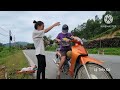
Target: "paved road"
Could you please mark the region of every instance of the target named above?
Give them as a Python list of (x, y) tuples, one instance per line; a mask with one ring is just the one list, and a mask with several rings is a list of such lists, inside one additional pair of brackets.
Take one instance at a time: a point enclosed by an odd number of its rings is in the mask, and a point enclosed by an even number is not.
[[(110, 70), (110, 72), (114, 79), (120, 79), (120, 56), (105, 55), (99, 55), (92, 54), (88, 55), (91, 56), (99, 60), (105, 61), (104, 62), (103, 66), (108, 69)], [(53, 52), (46, 52), (46, 65), (47, 63), (46, 72), (46, 78), (51, 79), (56, 79), (57, 69), (57, 67), (53, 61), (54, 57), (55, 57), (55, 53)], [(31, 61), (32, 59), (33, 61), (37, 66), (37, 60), (34, 54), (36, 52), (33, 50), (24, 50), (24, 51), (29, 58), (30, 56)], [(63, 74), (62, 75), (62, 79), (71, 79), (71, 78)]]
[[(54, 52), (46, 52), (46, 78), (51, 79), (56, 79), (57, 72), (58, 68), (57, 66), (53, 61), (55, 54)], [(37, 66), (37, 59), (35, 55), (35, 51), (33, 50), (24, 50), (25, 54), (32, 60), (33, 60), (33, 61)], [(72, 79), (70, 77), (64, 74), (62, 74), (61, 77), (63, 79)]]

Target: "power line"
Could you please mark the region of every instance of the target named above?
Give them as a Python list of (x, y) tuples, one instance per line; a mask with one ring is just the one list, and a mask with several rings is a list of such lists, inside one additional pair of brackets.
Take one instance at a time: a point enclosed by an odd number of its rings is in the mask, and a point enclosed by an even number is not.
[[(9, 37), (5, 37), (3, 38), (9, 39)], [(1, 39), (1, 38), (0, 37), (0, 39)]]
[(4, 36), (8, 36), (10, 35), (5, 35), (1, 33), (0, 34), (0, 35)]
[(1, 29), (8, 33), (8, 31), (4, 29), (1, 27), (0, 26)]
[(9, 41), (9, 38), (7, 37), (2, 37), (1, 39), (0, 37), (0, 41)]
[[(5, 29), (4, 30), (1, 26), (0, 28), (8, 33), (10, 32), (8, 31), (7, 30), (10, 30), (9, 29), (5, 27), (7, 29), (6, 31)], [(13, 36), (13, 33), (11, 31), (11, 36)], [(8, 34), (8, 36), (9, 36), (9, 35)]]
[(9, 41), (9, 37), (4, 36), (6, 37), (0, 37), (0, 40), (5, 40), (3, 39), (7, 40), (4, 38), (7, 38)]
[(9, 42), (7, 41), (6, 41), (0, 40), (0, 42)]
[(0, 40), (0, 43), (7, 43), (9, 41), (6, 41)]
[[(12, 35), (14, 35), (11, 33), (11, 30), (9, 30), (9, 35), (2, 34), (1, 32), (0, 35), (2, 35), (2, 36), (6, 37), (6, 38), (9, 37), (9, 47), (11, 48), (11, 42), (12, 42)], [(0, 27), (3, 30), (7, 32), (6, 30)], [(7, 36), (7, 37), (6, 36)]]

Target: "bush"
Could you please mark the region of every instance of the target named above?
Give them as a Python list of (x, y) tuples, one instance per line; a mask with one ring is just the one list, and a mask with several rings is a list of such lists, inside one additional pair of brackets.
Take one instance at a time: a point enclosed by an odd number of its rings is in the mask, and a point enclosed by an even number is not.
[(48, 51), (55, 51), (57, 47), (57, 45), (48, 45), (50, 46), (46, 46), (45, 50)]
[(3, 47), (0, 47), (0, 53), (3, 49)]
[(120, 32), (117, 32), (115, 36), (120, 36)]
[(1, 58), (14, 54), (17, 50), (18, 52), (18, 49), (14, 47), (8, 48), (10, 47), (3, 47), (1, 50), (0, 54), (0, 58)]

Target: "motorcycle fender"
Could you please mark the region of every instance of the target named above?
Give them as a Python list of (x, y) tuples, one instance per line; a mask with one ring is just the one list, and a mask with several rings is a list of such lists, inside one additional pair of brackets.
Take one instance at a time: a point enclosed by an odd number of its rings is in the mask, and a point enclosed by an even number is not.
[(79, 58), (82, 59), (80, 61), (82, 62), (79, 62), (83, 65), (87, 63), (88, 62), (95, 63), (100, 65), (104, 63), (103, 62), (94, 58), (93, 58), (89, 56), (87, 56)]

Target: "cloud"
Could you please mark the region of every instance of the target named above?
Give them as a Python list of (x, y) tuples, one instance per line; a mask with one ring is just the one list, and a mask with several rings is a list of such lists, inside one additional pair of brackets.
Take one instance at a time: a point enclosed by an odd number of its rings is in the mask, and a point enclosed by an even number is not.
[[(34, 20), (40, 20), (44, 22), (45, 26), (45, 28), (46, 28), (54, 23), (58, 21), (61, 22), (61, 25), (58, 27), (53, 28), (50, 32), (46, 33), (47, 36), (51, 35), (53, 40), (57, 35), (57, 34), (61, 32), (62, 26), (64, 24), (68, 24), (69, 26), (70, 31), (72, 30), (79, 25), (85, 22), (89, 19), (94, 19), (95, 15), (98, 15), (101, 19), (102, 15), (106, 12), (104, 11), (0, 11), (0, 27), (4, 28), (7, 32), (4, 32), (6, 31), (0, 29), (0, 33), (4, 34), (8, 34), (9, 30), (13, 31), (12, 32), (12, 35), (15, 35), (16, 39), (16, 41), (24, 41), (32, 43), (33, 42), (32, 39), (32, 33), (34, 29), (33, 19)], [(0, 35), (0, 41), (1, 39), (0, 43), (1, 42), (7, 43), (9, 41), (8, 38), (4, 37), (5, 36)]]

